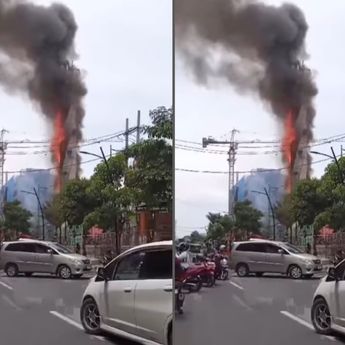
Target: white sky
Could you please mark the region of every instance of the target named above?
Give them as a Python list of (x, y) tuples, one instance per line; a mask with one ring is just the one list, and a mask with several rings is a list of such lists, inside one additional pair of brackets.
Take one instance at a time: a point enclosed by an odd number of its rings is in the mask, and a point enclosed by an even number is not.
[[(128, 117), (130, 127), (136, 125), (137, 109), (142, 111), (142, 123), (148, 123), (148, 111), (159, 106), (171, 107), (172, 101), (172, 5), (170, 1), (154, 0), (103, 0), (99, 2), (80, 0), (63, 0), (62, 2), (69, 6), (74, 13), (79, 27), (76, 39), (77, 50), (81, 59), (74, 62), (81, 70), (85, 70), (88, 93), (85, 99), (86, 116), (84, 122), (84, 137), (88, 139), (125, 130), (125, 118)], [(0, 100), (2, 107), (0, 118), (0, 128), (8, 129), (7, 140), (27, 139), (34, 140), (44, 140), (49, 138), (49, 130), (43, 116), (35, 111), (30, 103), (20, 98), (8, 96), (0, 90)], [(5, 166), (5, 171), (15, 171), (27, 168), (46, 168), (51, 166), (49, 155), (10, 155), (11, 151), (24, 151), (9, 148)], [(81, 165), (85, 175), (90, 175), (97, 162)], [(99, 145), (88, 146), (85, 150), (99, 154)], [(34, 3), (47, 5), (55, 1), (43, 0)], [(109, 153), (110, 143), (102, 143), (104, 150)], [(113, 148), (122, 148), (124, 143), (113, 143)], [(91, 158), (84, 156), (84, 161)]]
[[(175, 136), (177, 140), (187, 140), (201, 143), (202, 137), (212, 136), (218, 139), (229, 139), (229, 133), (234, 127), (242, 132), (237, 135), (237, 139), (253, 139), (270, 140), (279, 138), (279, 129), (273, 116), (265, 110), (260, 102), (245, 96), (238, 95), (227, 85), (219, 86), (215, 89), (206, 88), (196, 84), (176, 56), (176, 82), (175, 86), (176, 108)], [(311, 58), (305, 63), (311, 68), (317, 71), (316, 79), (319, 91), (316, 101), (315, 138), (320, 139), (345, 132), (344, 110), (345, 106), (345, 82), (343, 77), (345, 50), (343, 34), (345, 30), (345, 0), (333, 0), (331, 6), (323, 0), (294, 1), (304, 11), (310, 27), (307, 38), (307, 48)], [(227, 175), (204, 174), (176, 171), (176, 216), (177, 236), (182, 236), (207, 225), (206, 214), (210, 212), (221, 212), (227, 210)], [(177, 149), (175, 161), (176, 168), (228, 171), (226, 156), (222, 155), (193, 152)], [(236, 170), (243, 171), (259, 168), (278, 168), (282, 167), (279, 157), (272, 155), (258, 155), (256, 156), (237, 156)], [(313, 164), (314, 174), (319, 177), (327, 163)], [(321, 152), (330, 153), (330, 144), (314, 148)], [(333, 143), (335, 150), (339, 155), (341, 143)], [(279, 4), (284, 2), (277, 0), (263, 1), (267, 3)], [(321, 160), (317, 155), (314, 160)], [(218, 147), (209, 147), (210, 150)]]

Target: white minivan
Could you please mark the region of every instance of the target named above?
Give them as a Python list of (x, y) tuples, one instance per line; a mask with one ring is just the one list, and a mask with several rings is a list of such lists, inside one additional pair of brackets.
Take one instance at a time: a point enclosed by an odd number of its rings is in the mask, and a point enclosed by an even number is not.
[(80, 314), (82, 324), (86, 332), (92, 334), (100, 334), (102, 330), (134, 340), (141, 342), (150, 342), (158, 344), (171, 345), (173, 309), (173, 285), (172, 274), (173, 270), (172, 247), (172, 241), (163, 241), (137, 246), (123, 253), (114, 259), (104, 268), (99, 268), (98, 273), (90, 282), (83, 296)]
[(327, 275), (321, 281), (314, 294), (312, 307), (311, 310), (311, 320), (316, 331), (321, 334), (329, 334), (335, 331), (345, 334), (345, 259), (335, 267), (330, 268)]

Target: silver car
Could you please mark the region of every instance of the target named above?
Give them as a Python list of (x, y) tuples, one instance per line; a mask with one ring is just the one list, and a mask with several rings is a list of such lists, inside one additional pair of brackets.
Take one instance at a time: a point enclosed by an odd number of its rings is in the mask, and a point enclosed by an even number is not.
[(30, 276), (34, 273), (48, 273), (56, 275), (63, 279), (68, 279), (72, 277), (81, 277), (86, 272), (91, 270), (91, 265), (90, 260), (86, 257), (75, 253), (58, 243), (33, 240), (20, 240), (12, 242), (3, 242), (0, 251), (0, 269), (4, 270), (8, 277), (12, 277), (16, 276), (20, 273), (24, 273), (26, 276)]
[(315, 256), (305, 253), (298, 248), (288, 243), (262, 240), (256, 241), (234, 242), (232, 247), (230, 263), (231, 268), (235, 270), (238, 276), (243, 277), (253, 273), (260, 277), (264, 273), (278, 273), (285, 274), (294, 279), (298, 279), (302, 277), (311, 277), (313, 274), (322, 270), (321, 260)]

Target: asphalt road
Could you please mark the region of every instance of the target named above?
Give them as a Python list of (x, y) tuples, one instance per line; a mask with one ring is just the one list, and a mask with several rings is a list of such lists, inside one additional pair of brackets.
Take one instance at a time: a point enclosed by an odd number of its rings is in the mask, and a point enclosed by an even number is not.
[(310, 319), (310, 307), (313, 294), (320, 279), (302, 280), (293, 280), (279, 276), (274, 276), (258, 278), (254, 277), (240, 278), (233, 276), (230, 281), (220, 282), (213, 288), (203, 288), (199, 293), (186, 295), (184, 314), (175, 317), (175, 344), (204, 345), (216, 344), (259, 345), (334, 345), (345, 344), (345, 338), (332, 336), (332, 337), (321, 336), (315, 333), (312, 327)]
[(28, 278), (24, 277), (8, 278), (0, 271), (0, 344), (13, 345), (23, 344), (28, 345), (122, 345), (138, 345), (129, 341), (108, 335), (100, 336), (97, 337), (88, 335), (83, 331), (79, 319), (79, 310), (81, 298), (89, 278), (74, 280), (63, 280), (48, 276), (32, 277)]

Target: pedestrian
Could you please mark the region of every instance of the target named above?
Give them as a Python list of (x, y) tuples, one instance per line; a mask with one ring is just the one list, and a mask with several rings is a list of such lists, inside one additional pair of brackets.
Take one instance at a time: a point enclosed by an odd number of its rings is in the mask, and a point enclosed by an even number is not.
[(81, 248), (80, 249), (80, 245), (78, 242), (76, 245), (75, 252), (78, 254), (80, 254)]

